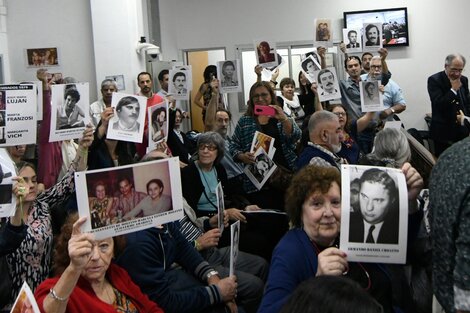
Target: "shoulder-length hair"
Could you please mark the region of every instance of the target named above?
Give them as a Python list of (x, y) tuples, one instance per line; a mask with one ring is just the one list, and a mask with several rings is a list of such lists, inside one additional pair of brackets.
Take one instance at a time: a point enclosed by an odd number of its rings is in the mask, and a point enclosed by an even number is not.
[[(217, 156), (214, 162), (214, 165), (219, 164), (225, 153), (225, 144), (224, 140), (220, 134), (216, 132), (212, 131), (211, 131), (200, 134), (198, 137), (197, 144), (198, 148), (201, 145), (208, 144), (212, 144), (216, 146), (217, 148)], [(199, 148), (197, 152), (198, 154), (199, 152)]]
[(255, 90), (260, 87), (265, 87), (269, 93), (271, 97), (271, 105), (276, 105), (280, 106), (276, 99), (277, 98), (269, 82), (261, 81), (262, 82), (258, 82), (254, 83), (250, 89), (248, 104), (247, 111), (246, 109), (245, 115), (248, 116), (254, 117), (254, 103), (253, 98)]
[(291, 223), (293, 227), (302, 227), (302, 208), (305, 201), (315, 192), (320, 192), (323, 194), (327, 193), (333, 183), (336, 182), (340, 188), (341, 186), (341, 176), (338, 170), (332, 167), (323, 167), (308, 165), (300, 170), (293, 178), (287, 190), (285, 205)]

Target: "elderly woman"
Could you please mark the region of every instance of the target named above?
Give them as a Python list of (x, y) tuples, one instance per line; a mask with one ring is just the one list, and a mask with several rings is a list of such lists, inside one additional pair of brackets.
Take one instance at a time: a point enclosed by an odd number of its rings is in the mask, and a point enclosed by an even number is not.
[(122, 238), (118, 237), (95, 240), (92, 234), (81, 234), (80, 228), (87, 218), (82, 218), (77, 221), (77, 215), (72, 215), (63, 227), (57, 243), (54, 257), (55, 271), (58, 276), (46, 280), (36, 289), (35, 296), (42, 312), (52, 312), (56, 313), (69, 312), (164, 312), (155, 303), (149, 300), (133, 282), (125, 270), (112, 263), (112, 259), (123, 246)]
[(25, 162), (19, 167), (18, 175), (22, 178), (18, 181), (13, 190), (17, 198), (21, 198), (17, 205), (22, 207), (23, 214), (22, 218), (24, 223), (28, 227), (26, 237), (15, 251), (9, 253), (6, 257), (13, 283), (11, 294), (10, 305), (13, 303), (22, 285), (26, 281), (33, 291), (50, 273), (52, 243), (53, 242), (52, 223), (50, 208), (53, 206), (61, 207), (64, 203), (73, 193), (75, 189), (74, 176), (74, 171), (82, 171), (86, 169), (86, 162), (88, 148), (92, 142), (93, 134), (93, 128), (87, 127), (84, 132), (79, 144), (77, 155), (64, 178), (51, 188), (38, 195), (38, 186), (35, 168), (32, 164)]
[[(276, 164), (286, 169), (293, 170), (297, 156), (295, 152), (295, 147), (297, 142), (301, 136), (301, 131), (293, 119), (289, 118), (284, 112), (281, 106), (278, 105), (274, 92), (269, 83), (265, 82), (257, 82), (251, 87), (247, 110), (244, 116), (240, 118), (236, 127), (230, 143), (230, 152), (235, 161), (241, 162), (245, 164), (253, 164), (255, 161), (254, 153), (250, 151), (252, 140), (257, 130), (274, 138), (274, 146), (276, 149), (273, 159)], [(283, 209), (282, 199), (278, 198), (270, 203), (265, 202), (267, 196), (272, 199), (272, 192), (267, 191), (267, 189), (258, 192), (256, 187), (245, 176), (244, 181), (244, 188), (252, 202), (262, 207), (266, 207)], [(254, 105), (267, 106), (272, 107), (276, 112), (274, 116), (254, 115)]]
[[(385, 266), (377, 264), (348, 262), (346, 253), (338, 249), (341, 211), (341, 189), (340, 174), (336, 169), (312, 166), (306, 166), (293, 179), (287, 191), (286, 208), (293, 227), (281, 240), (274, 250), (268, 280), (259, 313), (278, 312), (298, 285), (309, 278), (322, 275), (344, 275), (357, 282), (373, 296), (383, 307), (385, 312), (393, 312), (392, 286), (391, 279)], [(403, 168), (408, 186), (408, 196), (416, 201), (417, 194), (422, 186), (421, 176), (412, 168)]]
[(359, 161), (362, 164), (375, 164), (389, 167), (398, 168), (402, 167), (404, 163), (410, 161), (411, 157), (411, 150), (406, 136), (400, 129), (386, 128), (377, 133), (374, 140), (374, 144), (372, 152)]
[(168, 211), (172, 209), (172, 202), (171, 198), (167, 195), (163, 194), (164, 187), (163, 182), (159, 179), (152, 179), (147, 182), (146, 187), (148, 196), (143, 199), (137, 206), (122, 217), (126, 220), (134, 218), (139, 215), (147, 216), (156, 214)]
[(113, 197), (107, 196), (106, 191), (106, 186), (104, 182), (100, 180), (94, 184), (93, 189), (95, 193), (95, 197), (89, 197), (89, 205), (91, 212), (91, 220), (92, 228), (102, 227), (110, 223), (110, 218), (109, 214), (113, 204)]
[[(192, 162), (186, 167), (182, 169), (182, 185), (183, 195), (187, 202), (196, 212), (198, 216), (211, 216), (217, 214), (217, 204), (216, 191), (217, 185), (220, 181), (224, 187), (227, 183), (227, 174), (220, 162), (224, 155), (224, 141), (220, 134), (213, 132), (207, 132), (202, 134), (198, 137), (196, 157), (196, 161)], [(245, 220), (244, 216), (236, 209), (227, 209), (226, 211), (231, 219), (240, 219)], [(225, 189), (226, 194), (231, 192)]]

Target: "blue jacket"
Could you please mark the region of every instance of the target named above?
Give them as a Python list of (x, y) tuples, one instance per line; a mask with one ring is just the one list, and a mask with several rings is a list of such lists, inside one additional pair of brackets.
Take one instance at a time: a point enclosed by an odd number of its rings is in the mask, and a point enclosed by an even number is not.
[[(215, 285), (204, 286), (202, 282), (206, 276), (212, 269), (209, 265), (181, 234), (177, 223), (169, 223), (164, 225), (164, 229), (152, 228), (126, 235), (127, 244), (126, 248), (117, 260), (118, 264), (126, 269), (133, 280), (149, 298), (163, 308), (165, 312), (175, 313), (198, 312), (222, 302), (218, 289)], [(174, 270), (171, 266), (176, 262), (186, 271), (201, 281), (200, 286), (195, 285), (184, 290), (173, 290), (167, 272)]]
[(264, 296), (261, 304), (257, 313), (278, 313), (282, 307), (299, 284), (305, 280), (315, 276), (317, 271), (317, 255), (313, 246), (306, 233), (301, 228), (295, 228), (286, 233), (274, 250)]

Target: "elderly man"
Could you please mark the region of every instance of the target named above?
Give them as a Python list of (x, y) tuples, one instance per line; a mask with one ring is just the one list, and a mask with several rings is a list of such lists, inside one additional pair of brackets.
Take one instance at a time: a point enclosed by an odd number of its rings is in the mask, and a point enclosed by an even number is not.
[[(361, 75), (361, 79), (364, 81), (370, 81), (381, 80), (382, 84), (383, 88), (383, 102), (385, 109), (384, 111), (380, 112), (379, 116), (381, 120), (392, 120), (394, 114), (398, 114), (402, 112), (406, 109), (406, 102), (403, 96), (402, 91), (398, 84), (389, 78), (389, 74), (383, 74), (383, 59), (379, 56), (373, 56), (370, 62), (370, 69), (368, 74)], [(384, 80), (387, 82), (385, 86), (383, 82)]]
[(429, 77), (427, 86), (432, 106), (432, 115), (430, 131), (430, 135), (434, 142), (435, 151), (435, 155), (438, 156), (446, 149), (454, 143), (470, 135), (468, 129), (457, 122), (457, 115), (461, 109), (465, 116), (469, 116), (470, 112), (470, 97), (468, 83), (468, 78), (462, 75), (463, 70), (466, 62), (465, 58), (459, 54), (451, 54), (446, 57), (444, 71), (439, 72)]
[(336, 155), (341, 149), (341, 142), (343, 138), (342, 132), (338, 117), (335, 114), (328, 111), (316, 111), (310, 118), (308, 123), (309, 139), (308, 145), (303, 151), (297, 160), (296, 165), (297, 170), (307, 165), (313, 165), (327, 167), (336, 167), (339, 171), (340, 165), (345, 161)]
[(101, 114), (105, 108), (111, 106), (112, 97), (113, 93), (118, 91), (117, 82), (111, 79), (104, 79), (101, 84), (101, 90), (102, 98), (95, 102), (90, 105), (90, 115), (91, 121), (96, 128), (101, 118)]

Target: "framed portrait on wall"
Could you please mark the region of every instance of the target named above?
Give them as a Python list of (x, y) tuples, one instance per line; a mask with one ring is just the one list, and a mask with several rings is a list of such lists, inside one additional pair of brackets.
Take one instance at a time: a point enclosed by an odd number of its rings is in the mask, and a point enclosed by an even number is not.
[(27, 61), (26, 63), (28, 67), (38, 67), (57, 66), (59, 65), (58, 48), (56, 47), (51, 47), (49, 48), (26, 48), (26, 55)]

